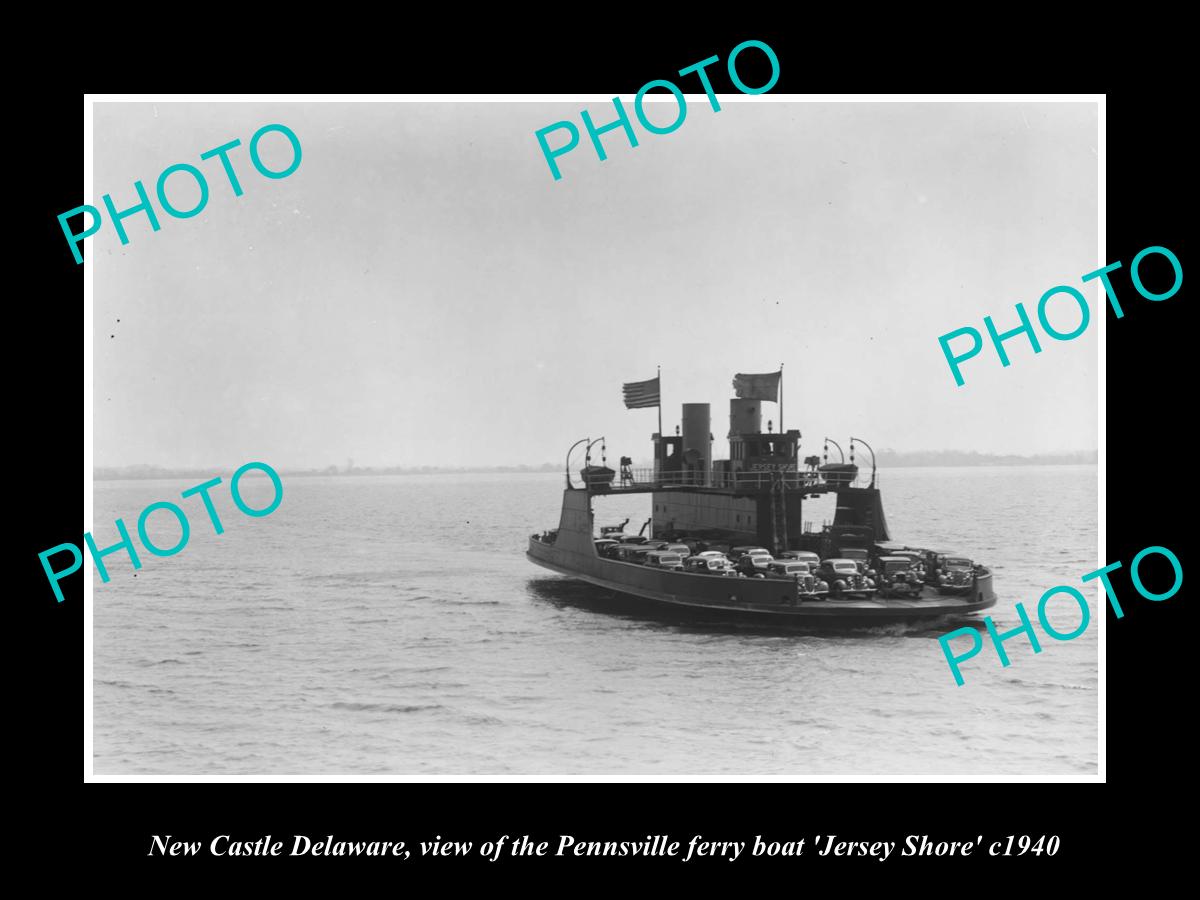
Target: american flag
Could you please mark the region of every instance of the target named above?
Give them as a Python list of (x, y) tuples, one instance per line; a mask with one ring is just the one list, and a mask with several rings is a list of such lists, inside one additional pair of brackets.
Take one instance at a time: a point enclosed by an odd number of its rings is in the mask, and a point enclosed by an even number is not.
[(623, 385), (624, 402), (627, 409), (636, 408), (655, 407), (660, 405), (660, 394), (659, 377), (641, 382), (627, 383)]

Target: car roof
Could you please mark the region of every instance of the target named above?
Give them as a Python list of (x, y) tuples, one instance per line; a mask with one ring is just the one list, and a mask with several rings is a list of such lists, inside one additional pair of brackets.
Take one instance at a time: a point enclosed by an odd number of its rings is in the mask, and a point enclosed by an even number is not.
[(856, 561), (853, 559), (840, 557), (838, 558), (829, 558), (822, 561), (825, 563), (833, 564), (842, 563), (856, 565)]
[(884, 562), (911, 562), (910, 558), (906, 556), (894, 555), (889, 555), (887, 556), (882, 556), (878, 557), (879, 561)]

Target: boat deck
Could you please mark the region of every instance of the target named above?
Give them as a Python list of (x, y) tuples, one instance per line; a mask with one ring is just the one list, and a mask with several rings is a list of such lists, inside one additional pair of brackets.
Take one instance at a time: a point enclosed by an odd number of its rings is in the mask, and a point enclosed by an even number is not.
[(992, 607), (997, 602), (991, 587), (991, 573), (979, 579), (971, 595), (941, 595), (933, 588), (925, 588), (916, 598), (849, 597), (834, 599), (801, 599), (796, 596), (794, 586), (783, 580), (743, 578), (651, 569), (640, 564), (596, 557), (589, 563), (571, 558), (578, 554), (568, 554), (557, 559), (552, 545), (531, 539), (527, 555), (531, 562), (550, 570), (617, 592), (673, 605), (792, 619), (906, 620), (964, 615)]
[[(743, 470), (731, 471), (716, 469), (706, 472), (658, 472), (648, 468), (627, 469), (615, 478), (592, 476), (582, 480), (590, 493), (599, 495), (648, 493), (675, 490), (703, 493), (727, 494), (733, 492), (758, 492), (782, 486), (786, 491), (802, 491), (808, 494), (832, 493), (848, 487), (866, 487), (865, 479), (841, 473), (831, 474), (812, 471), (762, 470)], [(877, 481), (870, 485), (877, 488)]]

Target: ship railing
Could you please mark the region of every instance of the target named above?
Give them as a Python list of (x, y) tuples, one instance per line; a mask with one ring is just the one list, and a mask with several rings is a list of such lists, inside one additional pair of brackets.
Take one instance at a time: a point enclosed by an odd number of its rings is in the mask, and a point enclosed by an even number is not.
[(605, 474), (589, 476), (585, 480), (587, 487), (597, 490), (608, 488), (614, 490), (628, 489), (645, 490), (649, 488), (692, 487), (767, 489), (782, 481), (787, 488), (819, 488), (839, 486), (867, 487), (869, 479), (861, 475), (851, 476), (845, 473), (821, 473), (809, 470), (785, 471), (764, 469), (731, 471), (726, 469), (666, 471), (656, 473), (653, 468), (627, 468), (613, 476)]

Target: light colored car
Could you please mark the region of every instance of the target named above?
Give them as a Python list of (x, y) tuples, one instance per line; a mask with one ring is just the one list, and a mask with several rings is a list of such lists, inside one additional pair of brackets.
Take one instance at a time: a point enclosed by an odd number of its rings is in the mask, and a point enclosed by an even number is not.
[(814, 569), (820, 565), (820, 558), (818, 554), (812, 551), (796, 550), (788, 550), (781, 553), (780, 559), (800, 561), (809, 563), (810, 568)]
[(734, 546), (729, 550), (728, 557), (733, 560), (739, 560), (744, 555), (761, 555), (772, 556), (770, 551), (761, 547), (750, 545)]
[(665, 569), (683, 569), (683, 558), (679, 553), (662, 550), (657, 551), (650, 551), (646, 555), (644, 564), (649, 567)]
[(732, 565), (723, 555), (718, 553), (712, 556), (704, 555), (693, 556), (684, 560), (684, 570), (688, 572), (712, 575), (731, 576), (737, 574)]

